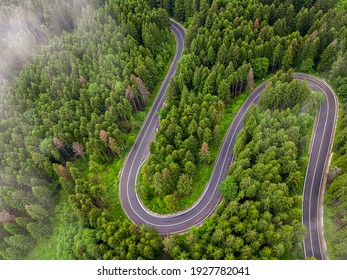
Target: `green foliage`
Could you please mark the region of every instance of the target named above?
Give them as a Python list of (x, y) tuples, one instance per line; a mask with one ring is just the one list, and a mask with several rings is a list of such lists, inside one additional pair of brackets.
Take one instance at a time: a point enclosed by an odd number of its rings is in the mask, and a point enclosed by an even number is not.
[(35, 220), (39, 220), (41, 221), (47, 219), (48, 215), (48, 212), (44, 208), (39, 205), (26, 205), (25, 210), (26, 208), (26, 211), (31, 218)]
[(33, 222), (27, 224), (27, 229), (31, 236), (40, 241), (45, 239), (49, 237), (51, 233), (51, 230), (50, 225), (43, 222)]
[(347, 1), (345, 0), (339, 0), (338, 2), (337, 0), (336, 7), (338, 10), (346, 12), (347, 10)]
[(313, 61), (311, 58), (308, 58), (303, 61), (302, 62), (299, 68), (300, 71), (308, 73), (312, 73), (313, 71), (314, 62)]
[(237, 198), (238, 192), (238, 186), (235, 180), (232, 176), (228, 176), (221, 184), (219, 188), (224, 199), (228, 200), (226, 201), (234, 200)]
[[(58, 0), (44, 1), (46, 0), (31, 0), (30, 2), (14, 0), (2, 0), (0, 3), (0, 16), (2, 19), (1, 29), (5, 32), (2, 32), (0, 46), (1, 51), (0, 54), (1, 66), (0, 73), (2, 86), (3, 82), (12, 81), (13, 75), (17, 75), (24, 64), (36, 54), (41, 47), (48, 44), (50, 39), (56, 36), (59, 36), (65, 32), (71, 32), (77, 28), (82, 29), (86, 26), (88, 21), (98, 7), (104, 5), (104, 0), (81, 1), (69, 0), (64, 1)], [(4, 92), (0, 94), (6, 96)]]
[[(194, 158), (193, 153), (189, 150), (185, 155), (187, 160), (183, 168), (181, 175), (189, 174), (193, 185), (187, 184), (184, 192), (182, 188), (183, 187), (179, 179), (177, 185), (177, 190), (176, 194), (179, 198), (178, 203), (178, 210), (183, 210), (193, 205), (202, 193), (205, 185), (212, 171), (213, 165), (204, 163), (201, 159), (201, 149), (199, 149), (198, 155), (197, 164), (193, 164)], [(233, 99), (234, 102), (226, 108), (220, 103), (219, 106), (219, 110), (224, 113), (220, 118), (220, 125), (216, 125), (212, 136), (213, 138), (208, 150), (210, 158), (216, 158), (223, 138), (232, 120), (248, 95), (242, 94)], [(151, 186), (143, 183), (148, 181), (146, 173), (143, 172), (146, 166), (147, 162), (146, 162), (140, 172), (137, 184), (137, 189), (141, 199), (144, 204), (148, 208), (155, 212), (164, 214), (173, 212), (167, 208), (162, 199), (155, 195), (154, 196), (155, 189)], [(154, 148), (154, 142), (151, 147)]]
[(261, 58), (259, 57), (255, 59), (252, 65), (253, 65), (254, 76), (259, 79), (264, 78), (266, 75), (268, 71), (269, 63), (269, 59), (265, 57)]
[[(333, 150), (334, 154), (330, 169), (329, 171), (325, 201), (325, 234), (328, 246), (329, 256), (332, 259), (347, 259), (347, 245), (346, 232), (347, 232), (346, 215), (347, 194), (346, 190), (347, 152), (347, 137), (346, 139), (347, 124), (346, 105), (347, 81), (346, 77), (347, 73), (346, 63), (347, 53), (343, 43), (336, 46), (338, 54), (337, 60), (332, 64), (329, 77), (332, 83), (336, 87), (336, 92), (339, 97), (340, 106), (338, 123), (334, 140)], [(340, 1), (338, 6), (339, 8), (344, 1)]]
[[(179, 238), (171, 238), (164, 242), (164, 248), (174, 259), (180, 259), (183, 255), (189, 259), (278, 259), (285, 258), (289, 255), (296, 258), (302, 258), (302, 239), (305, 233), (302, 223), (301, 198), (304, 175), (301, 171), (305, 162), (304, 147), (307, 138), (306, 119), (308, 115), (302, 112), (298, 114), (288, 107), (284, 108), (281, 102), (270, 111), (266, 103), (262, 102), (258, 107), (251, 107), (245, 119), (244, 126), (237, 139), (238, 151), (234, 153), (235, 159), (229, 169), (229, 174), (220, 186), (220, 190), (224, 199), (214, 215), (199, 229), (191, 229), (186, 236)], [(295, 92), (298, 86), (292, 79), (290, 75), (280, 73), (270, 81), (274, 86), (284, 88), (289, 92)], [(304, 104), (303, 99), (291, 97), (299, 103), (287, 103), (294, 108)], [(302, 92), (306, 92), (308, 88), (306, 84), (302, 83)], [(273, 89), (269, 86), (263, 94), (267, 95)], [(311, 123), (314, 117), (309, 116)], [(310, 98), (306, 94), (302, 98)]]
[[(266, 86), (266, 89), (262, 95), (259, 101), (260, 106), (264, 108), (269, 109), (273, 111), (278, 110), (283, 110), (289, 108), (295, 111), (302, 110), (301, 106), (307, 102), (308, 102), (312, 95), (310, 89), (305, 82), (300, 82), (297, 80), (293, 80), (288, 83), (285, 82), (292, 78), (290, 78), (290, 74), (287, 74), (279, 72)], [(314, 97), (311, 103), (317, 105), (311, 107), (309, 113), (313, 113), (319, 104), (320, 106), (319, 98), (317, 95), (318, 101), (316, 102), (314, 101)], [(305, 107), (304, 111), (308, 110)], [(275, 80), (279, 78), (279, 80)]]
[[(289, 1), (270, 3), (266, 1), (253, 0), (246, 3), (242, 1), (214, 1), (210, 4), (204, 1), (199, 2), (198, 9), (188, 1), (177, 0), (171, 2), (174, 9), (173, 15), (183, 22), (190, 22), (187, 32), (187, 49), (180, 62), (176, 78), (172, 80), (166, 102), (167, 106), (161, 114), (160, 127), (156, 135), (156, 143), (151, 146), (151, 154), (141, 173), (141, 187), (149, 195), (148, 199), (163, 205), (164, 196), (173, 195), (179, 200), (185, 199), (181, 186), (178, 182), (181, 175), (187, 173), (185, 167), (186, 161), (196, 165), (196, 172), (201, 169), (198, 164), (211, 164), (215, 159), (209, 152), (209, 148), (217, 137), (223, 108), (233, 103), (236, 96), (253, 86), (253, 76), (257, 79), (262, 79), (270, 72), (301, 67), (304, 71), (323, 70), (336, 59), (335, 46), (336, 45), (334, 28), (338, 26), (342, 28), (345, 23), (341, 15), (330, 9), (332, 5), (325, 3), (302, 3)], [(310, 91), (305, 84), (293, 80), (291, 85), (283, 83), (291, 74), (282, 76), (282, 84), (268, 84), (269, 89), (268, 94), (263, 96), (261, 102), (273, 111), (289, 108), (295, 113), (299, 110), (310, 113), (320, 104), (321, 96), (310, 96)], [(163, 175), (164, 169), (170, 176), (170, 185)], [(190, 175), (193, 181), (197, 181), (197, 173)], [(177, 190), (179, 185), (182, 191)], [(195, 14), (190, 13), (195, 9)]]
[(345, 50), (344, 52), (340, 51), (336, 61), (333, 63), (330, 72), (330, 76), (332, 80), (332, 82), (337, 89), (337, 94), (341, 97), (342, 97), (344, 101), (347, 96), (347, 53)]
[[(107, 197), (111, 194), (116, 197), (117, 171), (110, 171), (111, 166), (119, 171), (121, 162), (134, 139), (135, 133), (141, 124), (136, 118), (143, 121), (147, 103), (151, 101), (151, 93), (163, 75), (173, 50), (173, 39), (169, 29), (169, 16), (163, 9), (151, 9), (145, 1), (124, 0), (119, 2), (109, 1), (92, 15), (83, 28), (56, 38), (49, 43), (36, 58), (28, 63), (9, 89), (10, 98), (6, 104), (7, 115), (1, 115), (0, 196), (1, 229), (0, 258), (22, 258), (33, 248), (37, 241), (42, 242), (52, 233), (50, 218), (55, 212), (55, 225), (52, 239), (56, 245), (53, 253), (42, 252), (46, 256), (54, 259), (157, 258), (160, 254), (161, 243), (159, 235), (145, 228), (140, 230), (124, 221), (124, 214), (120, 208), (118, 199)], [(114, 220), (118, 223), (111, 235), (120, 235), (114, 246), (107, 246), (108, 240), (103, 234)], [(128, 255), (122, 242), (130, 236), (137, 237), (131, 242), (140, 248)], [(59, 210), (53, 211), (57, 193), (63, 194), (65, 201), (60, 201)]]
[(337, 40), (335, 39), (332, 43), (331, 42), (323, 52), (320, 57), (320, 62), (318, 66), (318, 70), (320, 71), (324, 71), (329, 70), (333, 62), (336, 60), (337, 56)]
[[(43, 9), (42, 26), (38, 33), (49, 37), (50, 30), (71, 31), (79, 24), (81, 29), (56, 38), (21, 72), (10, 89), (12, 97), (0, 111), (0, 209), (1, 219), (0, 228), (0, 259), (21, 259), (30, 251), (37, 240), (46, 245), (42, 239), (51, 233), (49, 217), (57, 200), (54, 196), (60, 194), (59, 209), (55, 209), (57, 229), (42, 256), (63, 259), (150, 259), (162, 257), (161, 236), (148, 228), (135, 226), (126, 220), (115, 199), (117, 176), (122, 159), (136, 137), (134, 131), (138, 130), (145, 113), (150, 94), (159, 80), (170, 57), (169, 14), (189, 25), (186, 42), (187, 48), (180, 62), (176, 78), (171, 81), (165, 107), (160, 113), (161, 121), (155, 144), (151, 145), (151, 155), (144, 169), (142, 191), (163, 207), (176, 211), (184, 201), (193, 201), (201, 192), (210, 172), (221, 139), (229, 123), (222, 118), (224, 111), (235, 105), (241, 92), (252, 87), (253, 75), (259, 79), (280, 69), (298, 68), (304, 71), (329, 71), (340, 97), (346, 96), (345, 1), (338, 1), (337, 9), (333, 9), (334, 1), (272, 1), (264, 0), (238, 1), (174, 0), (152, 1), (91, 1), (102, 7), (94, 13), (90, 8), (81, 10), (91, 15), (89, 22), (77, 22), (71, 17), (70, 0), (60, 7), (68, 13), (44, 9), (46, 3), (36, 0), (27, 6)], [(285, 257), (300, 244), (304, 233), (301, 223), (300, 197), (302, 154), (305, 149), (305, 133), (312, 118), (308, 116), (320, 103), (321, 95), (311, 95), (304, 84), (291, 81), (284, 73), (269, 84), (260, 106), (249, 113), (244, 131), (240, 133), (235, 153), (237, 159), (230, 169), (232, 175), (220, 187), (226, 200), (200, 229), (193, 228), (186, 236), (171, 236), (164, 240), (164, 250), (176, 259), (269, 259)], [(341, 167), (341, 173), (333, 183), (329, 193), (334, 210), (330, 214), (337, 230), (332, 242), (338, 259), (346, 256), (344, 213), (345, 198), (344, 181), (346, 145), (345, 119), (343, 115), (335, 143), (336, 165)], [(5, 0), (6, 5), (17, 1)]]

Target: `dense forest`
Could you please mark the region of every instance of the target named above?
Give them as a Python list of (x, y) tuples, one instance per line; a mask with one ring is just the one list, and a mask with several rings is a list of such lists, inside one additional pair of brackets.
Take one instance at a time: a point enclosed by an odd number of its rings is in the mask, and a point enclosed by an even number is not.
[[(347, 105), (347, 36), (346, 31), (341, 36), (336, 47), (336, 60), (334, 60), (328, 73), (328, 77), (338, 93), (340, 106), (339, 115), (339, 119), (335, 139), (333, 151), (334, 152), (328, 179), (328, 187), (325, 201), (327, 214), (325, 216), (325, 231), (330, 259), (347, 259), (347, 215), (346, 211), (347, 203), (347, 182), (346, 178), (347, 166), (347, 113), (346, 115)], [(339, 1), (337, 7), (341, 11), (347, 11), (347, 1)]]
[[(34, 257), (61, 259), (157, 259), (162, 257), (176, 259), (278, 259), (303, 257), (301, 245), (305, 230), (301, 223), (301, 195), (310, 135), (315, 111), (321, 100), (321, 95), (311, 93), (305, 83), (299, 83), (291, 78), (292, 69), (326, 76), (335, 88), (340, 102), (339, 123), (335, 139), (333, 164), (329, 174), (327, 197), (327, 217), (333, 229), (333, 235), (326, 230), (329, 253), (335, 258), (347, 258), (346, 231), (346, 179), (347, 119), (346, 112), (347, 59), (346, 46), (347, 2), (343, 0), (272, 1), (268, 0), (173, 0), (39, 1), (0, 0), (0, 44), (2, 57), (0, 77), (11, 85), (1, 89), (0, 120), (0, 259), (21, 259), (30, 256), (40, 244), (49, 244), (52, 254), (34, 253)], [(135, 138), (156, 87), (163, 77), (173, 55), (174, 41), (169, 29), (169, 15), (187, 26), (186, 49), (167, 91), (165, 106), (160, 112), (160, 127), (156, 134), (156, 142), (151, 144), (149, 157), (142, 169), (138, 191), (141, 197), (163, 213), (179, 211), (179, 202), (197, 191), (194, 186), (204, 166), (212, 165), (215, 160), (209, 149), (215, 143), (221, 143), (224, 131), (221, 124), (227, 110), (241, 93), (250, 92), (258, 82), (273, 75), (258, 106), (250, 109), (235, 146), (235, 161), (229, 169), (228, 176), (220, 187), (224, 200), (213, 215), (200, 228), (192, 228), (186, 235), (172, 235), (164, 239), (151, 228), (132, 224), (121, 210), (117, 196), (118, 171)], [(21, 36), (32, 49), (29, 53), (11, 54), (11, 35), (21, 26), (26, 26)]]
[(304, 72), (327, 71), (337, 56), (336, 47), (338, 36), (343, 37), (346, 20), (343, 14), (332, 8), (334, 3), (330, 1), (301, 1), (297, 2), (263, 1), (212, 1), (210, 8), (206, 1), (200, 1), (198, 6), (196, 1), (178, 1), (173, 2), (173, 15), (179, 20), (190, 23), (187, 29), (187, 53), (182, 57), (177, 78), (172, 82), (167, 94), (167, 105), (161, 116), (161, 125), (156, 137), (156, 143), (151, 146), (151, 154), (142, 171), (142, 183), (139, 189), (139, 194), (147, 199), (153, 198), (157, 203), (158, 207), (168, 212), (177, 210), (177, 202), (193, 192), (192, 184), (197, 178), (202, 165), (212, 164), (214, 159), (210, 157), (209, 147), (212, 143), (221, 139), (220, 126), (221, 115), (226, 104), (231, 104), (234, 97), (245, 90), (252, 89), (254, 81), (280, 69), (287, 70), (294, 68)]
[[(59, 192), (69, 193), (62, 223), (76, 223), (61, 244), (60, 254), (56, 258), (100, 259), (105, 258), (156, 258), (161, 252), (160, 236), (146, 228), (133, 226), (127, 221), (113, 217), (107, 191), (100, 182), (102, 169), (98, 166), (123, 156), (128, 145), (127, 136), (135, 126), (133, 113), (144, 109), (150, 97), (150, 93), (161, 77), (172, 54), (172, 38), (169, 29), (169, 17), (164, 9), (151, 9), (145, 1), (123, 1), (116, 3), (108, 1), (103, 8), (98, 9), (82, 31), (76, 30), (53, 39), (49, 45), (15, 78), (6, 107), (6, 114), (0, 123), (1, 160), (0, 215), (0, 257), (7, 259), (22, 258), (39, 241), (51, 235), (50, 217)], [(83, 177), (83, 171), (76, 163), (81, 163), (91, 171), (89, 176)]]
[[(34, 54), (37, 49), (40, 49), (41, 45), (48, 43), (51, 38), (64, 32), (69, 32), (78, 28), (82, 30), (85, 26), (87, 21), (93, 14), (96, 9), (106, 1), (100, 0), (89, 1), (85, 0), (66, 0), (68, 1), (56, 0), (47, 1), (41, 0), (22, 1), (14, 0), (0, 0), (0, 37), (1, 35), (0, 46), (1, 50), (0, 57), (0, 77), (4, 76), (7, 79), (11, 79), (13, 70), (19, 70), (22, 64)], [(2, 78), (0, 82), (4, 82)]]
[[(234, 149), (235, 160), (229, 168), (229, 174), (220, 187), (224, 200), (215, 213), (200, 229), (191, 229), (186, 237), (173, 236), (165, 240), (165, 249), (173, 258), (212, 259), (274, 259), (288, 257), (297, 259), (301, 257), (302, 249), (300, 245), (305, 233), (305, 229), (301, 222), (302, 188), (305, 170), (308, 136), (308, 128), (322, 99), (321, 95), (312, 93), (305, 83), (301, 83), (291, 78), (291, 73), (279, 73), (268, 82), (258, 106), (253, 105), (247, 113), (244, 123), (244, 127), (238, 135)], [(295, 98), (291, 98), (295, 92)]]
[(66, 0), (68, 1), (56, 0), (45, 1), (43, 0), (30, 0), (26, 1), (10, 0), (1, 0), (0, 3), (0, 105), (0, 117), (4, 111), (3, 104), (6, 100), (7, 88), (12, 80), (13, 76), (17, 75), (24, 63), (31, 59), (33, 55), (39, 51), (42, 46), (49, 43), (50, 39), (64, 32), (69, 32), (75, 29), (82, 30), (95, 11), (99, 6), (104, 4), (104, 0), (87, 1), (85, 0)]
[[(148, 181), (148, 188), (155, 197), (161, 196), (168, 209), (174, 209), (173, 203), (192, 190), (188, 188), (184, 194), (179, 187), (182, 181), (192, 182), (200, 165), (213, 162), (208, 153), (208, 145), (215, 140), (213, 131), (218, 125), (218, 118), (214, 125), (210, 122), (217, 119), (212, 109), (223, 102), (226, 108), (233, 101), (233, 97), (248, 88), (252, 88), (254, 80), (260, 79), (281, 69), (285, 71), (291, 68), (310, 73), (324, 72), (328, 75), (335, 75), (336, 92), (342, 97), (345, 93), (345, 73), (344, 55), (346, 48), (346, 11), (342, 0), (335, 6), (335, 1), (213, 1), (176, 1), (172, 2), (171, 14), (180, 20), (188, 23), (187, 36), (187, 54), (181, 59), (180, 70), (168, 94), (167, 106), (161, 120), (164, 125), (160, 127), (157, 137), (158, 141), (151, 148), (152, 153), (144, 170), (145, 182)], [(303, 174), (297, 170), (289, 176), (281, 177), (279, 164), (268, 170), (270, 176), (278, 177), (278, 189), (273, 196), (280, 195), (289, 202), (285, 205), (292, 214), (282, 213), (276, 218), (268, 214), (268, 222), (276, 228), (277, 223), (283, 224), (281, 235), (286, 236), (286, 240), (278, 238), (280, 248), (271, 248), (257, 231), (251, 220), (244, 220), (238, 215), (246, 215), (245, 208), (254, 210), (258, 214), (263, 212), (261, 192), (255, 192), (260, 185), (250, 181), (246, 204), (240, 204), (233, 201), (229, 204), (225, 201), (238, 194), (245, 182), (232, 176), (220, 187), (225, 200), (219, 210), (200, 229), (192, 229), (188, 235), (183, 237), (173, 236), (164, 241), (165, 249), (173, 258), (271, 258), (300, 257), (300, 249), (292, 250), (300, 245), (302, 232), (299, 225), (301, 212), (299, 208), (300, 196), (287, 186), (288, 180), (299, 183)], [(222, 249), (231, 246), (233, 238), (238, 238), (240, 248), (246, 251), (226, 251)], [(333, 237), (339, 248), (346, 248), (345, 235), (342, 231), (338, 238)], [(239, 232), (227, 223), (228, 218), (234, 222), (241, 221), (242, 226)], [(269, 184), (263, 192), (269, 194), (269, 189), (277, 190), (274, 184)], [(299, 152), (305, 140), (305, 136), (299, 143), (294, 141)], [(340, 220), (339, 226), (344, 225), (341, 212), (334, 216)], [(216, 235), (216, 243), (209, 244), (210, 236)], [(213, 94), (209, 104), (205, 101), (206, 94)], [(226, 244), (226, 235), (228, 231), (233, 233)], [(244, 159), (240, 166), (249, 164), (250, 159)], [(258, 158), (262, 160), (268, 156), (275, 156), (265, 154)], [(204, 107), (197, 108), (196, 104), (203, 104), (204, 100)], [(345, 188), (345, 182), (341, 179), (340, 185)], [(146, 173), (157, 175), (146, 178)], [(178, 142), (172, 135), (181, 137)], [(195, 95), (198, 102), (191, 102)], [(244, 157), (249, 157), (247, 148)], [(268, 207), (277, 207), (269, 202)], [(250, 233), (255, 239), (247, 238)], [(235, 167), (234, 172), (242, 172)], [(243, 247), (248, 241), (249, 247)], [(294, 163), (293, 170), (298, 167)], [(255, 207), (250, 201), (255, 201)]]

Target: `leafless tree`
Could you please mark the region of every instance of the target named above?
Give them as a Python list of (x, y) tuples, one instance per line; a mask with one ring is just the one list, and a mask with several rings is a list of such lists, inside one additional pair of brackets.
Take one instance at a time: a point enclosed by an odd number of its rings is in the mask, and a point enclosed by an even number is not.
[(247, 78), (247, 87), (251, 90), (253, 89), (254, 81), (254, 79), (253, 68), (250, 68)]
[(84, 145), (81, 143), (77, 142), (73, 142), (72, 147), (73, 153), (74, 151), (75, 156), (80, 156), (87, 162), (86, 158), (84, 157), (85, 151)]
[(62, 165), (59, 165), (57, 169), (57, 171), (58, 175), (62, 177), (67, 180), (69, 180), (71, 177), (70, 173), (68, 169)]
[(144, 104), (145, 105), (146, 105), (148, 100), (149, 100), (150, 94), (146, 86), (142, 80), (138, 77), (135, 79), (135, 83), (138, 90), (141, 96), (142, 100)]
[(64, 151), (65, 154), (69, 157), (70, 157), (70, 155), (66, 149), (64, 142), (60, 139), (56, 137), (53, 137), (53, 144), (60, 150)]
[(78, 142), (73, 142), (72, 148), (74, 153), (75, 153), (76, 156), (83, 156), (85, 152), (85, 150), (83, 144), (82, 144)]
[(81, 76), (80, 77), (79, 81), (81, 86), (87, 83), (87, 79), (85, 77)]
[(138, 110), (135, 99), (135, 95), (133, 90), (131, 86), (130, 87), (129, 85), (125, 91), (125, 96), (131, 104), (132, 105), (134, 110), (136, 111)]
[(16, 221), (16, 217), (13, 215), (4, 210), (0, 212), (0, 224), (9, 223), (14, 223)]
[(318, 36), (318, 30), (316, 29), (311, 33), (310, 37), (310, 41), (312, 42), (315, 41)]
[(105, 143), (106, 145), (108, 138), (107, 131), (104, 130), (100, 130), (99, 136), (101, 141)]
[(257, 17), (256, 20), (254, 22), (254, 29), (258, 29), (259, 27), (259, 20)]

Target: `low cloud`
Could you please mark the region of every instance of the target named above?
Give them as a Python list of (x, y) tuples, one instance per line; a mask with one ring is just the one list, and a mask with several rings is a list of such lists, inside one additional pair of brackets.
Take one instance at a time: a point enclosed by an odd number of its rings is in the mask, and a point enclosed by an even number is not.
[[(96, 0), (92, 1), (82, 0), (56, 0), (18, 1), (14, 0), (4, 1), (0, 1), (0, 97), (2, 101), (4, 97), (6, 85), (11, 81), (14, 74), (18, 73), (24, 63), (40, 50), (42, 46), (46, 45), (52, 37), (59, 35), (65, 31), (69, 32), (77, 28), (83, 28), (87, 19), (91, 17), (94, 13), (95, 9), (100, 1)], [(21, 4), (15, 5), (19, 2)]]

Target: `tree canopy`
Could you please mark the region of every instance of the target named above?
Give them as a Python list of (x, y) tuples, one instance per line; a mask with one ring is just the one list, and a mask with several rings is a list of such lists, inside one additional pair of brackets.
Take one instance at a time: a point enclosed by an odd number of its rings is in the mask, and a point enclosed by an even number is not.
[[(56, 258), (98, 259), (109, 258), (131, 259), (142, 258), (150, 259), (160, 257), (161, 247), (160, 236), (152, 230), (133, 226), (121, 217), (115, 220), (110, 218), (108, 193), (98, 177), (99, 166), (120, 159), (128, 148), (128, 135), (136, 124), (133, 115), (145, 108), (152, 92), (164, 71), (172, 53), (169, 17), (164, 9), (151, 9), (145, 1), (108, 1), (97, 10), (82, 29), (71, 27), (71, 31), (53, 39), (38, 55), (23, 68), (9, 89), (8, 99), (0, 125), (1, 160), (0, 197), (0, 258), (9, 259), (23, 258), (34, 245), (51, 234), (50, 218), (59, 192), (68, 192), (68, 210), (63, 210), (65, 223), (76, 225), (70, 233), (75, 236), (68, 242), (71, 246), (63, 250)], [(82, 161), (95, 176), (84, 176), (75, 162)], [(62, 248), (67, 245), (57, 244)]]

